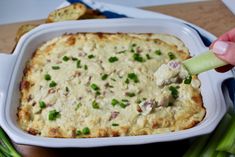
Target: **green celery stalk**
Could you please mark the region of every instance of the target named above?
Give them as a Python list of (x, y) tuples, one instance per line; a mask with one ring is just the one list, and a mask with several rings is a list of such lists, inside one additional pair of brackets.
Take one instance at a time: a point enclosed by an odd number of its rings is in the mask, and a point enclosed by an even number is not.
[(209, 141), (206, 146), (203, 150), (201, 154), (201, 157), (212, 157), (216, 156), (216, 153), (218, 152), (215, 151), (218, 144), (219, 144), (220, 140), (221, 139), (223, 134), (226, 130), (231, 122), (232, 117), (228, 114), (226, 114), (221, 121), (214, 132), (212, 136), (209, 140)]
[(204, 135), (200, 137), (199, 137), (195, 140), (191, 146), (183, 156), (184, 157), (199, 157), (202, 150), (206, 144), (210, 136), (210, 134), (206, 135)]
[(7, 136), (2, 129), (1, 127), (0, 130), (0, 139), (2, 143), (0, 146), (0, 151), (4, 153), (6, 157), (7, 156), (16, 157), (21, 157), (21, 156), (15, 149), (10, 142), (10, 140)]
[(227, 150), (226, 151), (230, 153), (235, 154), (235, 142), (233, 142), (232, 146)]
[(10, 156), (11, 155), (8, 149), (6, 148), (2, 145), (0, 145), (0, 151), (6, 155), (4, 156)]
[(213, 69), (214, 69), (225, 65), (229, 63), (227, 63), (215, 56), (215, 55), (212, 51), (208, 51), (201, 54), (191, 58), (184, 61), (183, 60), (183, 64), (188, 71), (191, 75), (196, 74), (197, 74)]
[[(229, 153), (221, 151), (219, 151), (216, 156), (210, 156), (213, 157), (229, 157), (231, 155)], [(208, 155), (208, 157), (209, 157), (209, 156)]]
[(229, 151), (233, 146), (234, 141), (235, 143), (235, 115), (232, 115), (232, 119), (230, 124), (222, 138), (216, 150), (221, 151)]
[(5, 156), (0, 150), (0, 157), (5, 157)]

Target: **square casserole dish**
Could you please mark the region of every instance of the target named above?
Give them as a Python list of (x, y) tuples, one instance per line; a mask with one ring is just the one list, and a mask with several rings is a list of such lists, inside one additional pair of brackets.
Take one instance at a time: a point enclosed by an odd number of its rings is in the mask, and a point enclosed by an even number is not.
[(128, 33), (158, 33), (174, 35), (183, 41), (183, 42), (189, 50), (192, 57), (208, 49), (204, 45), (196, 31), (184, 24), (173, 20), (153, 19), (109, 19), (105, 20), (93, 20), (73, 21), (42, 25), (31, 31), (22, 37), (13, 53), (9, 55), (5, 54), (0, 54), (0, 107), (0, 124), (13, 141), (20, 144), (34, 145), (48, 147), (92, 147), (118, 145), (128, 145), (171, 141), (178, 140), (210, 133), (217, 125), (225, 113), (227, 108), (224, 101), (221, 89), (221, 82), (232, 75), (230, 73), (220, 74), (212, 70), (198, 75), (201, 82), (201, 90), (204, 106), (206, 109), (206, 116), (200, 123), (193, 127), (185, 130), (167, 133), (150, 135), (117, 137), (72, 139), (68, 138), (51, 138), (35, 136), (29, 134), (20, 129), (17, 122), (17, 110), (20, 98), (19, 84), (22, 78), (24, 69), (27, 61), (31, 59), (33, 52), (40, 46), (47, 41), (55, 37), (60, 36), (66, 33), (91, 32), (104, 32), (115, 33), (119, 32)]

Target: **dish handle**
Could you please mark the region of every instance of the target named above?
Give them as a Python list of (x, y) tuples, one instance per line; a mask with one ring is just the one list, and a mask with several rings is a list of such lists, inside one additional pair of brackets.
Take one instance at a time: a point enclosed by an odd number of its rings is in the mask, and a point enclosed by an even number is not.
[(16, 59), (16, 55), (14, 54), (10, 54), (0, 53), (0, 114), (3, 114), (3, 110), (2, 110), (4, 106), (8, 90), (9, 84), (13, 70), (15, 63)]

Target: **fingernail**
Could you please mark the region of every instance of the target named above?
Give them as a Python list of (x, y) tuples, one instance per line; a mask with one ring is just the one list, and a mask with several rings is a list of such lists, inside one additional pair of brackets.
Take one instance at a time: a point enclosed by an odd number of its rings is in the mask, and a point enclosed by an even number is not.
[(222, 55), (226, 53), (227, 50), (229, 45), (227, 45), (229, 44), (223, 41), (218, 41), (214, 43), (216, 44), (213, 45), (213, 49), (212, 49), (214, 53)]

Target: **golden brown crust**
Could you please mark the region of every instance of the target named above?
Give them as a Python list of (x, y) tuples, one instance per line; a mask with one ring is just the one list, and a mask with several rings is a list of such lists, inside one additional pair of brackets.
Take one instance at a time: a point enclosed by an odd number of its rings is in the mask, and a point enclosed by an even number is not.
[(46, 23), (58, 22), (62, 21), (73, 20), (77, 20), (86, 13), (87, 8), (82, 4), (80, 3), (74, 3), (74, 4), (61, 8), (51, 12), (48, 17), (46, 21)]
[(75, 44), (76, 40), (77, 39), (73, 36), (71, 36), (66, 40), (66, 44), (70, 45), (68, 46), (73, 46)]
[(53, 128), (49, 128), (48, 135), (48, 137), (52, 137), (57, 138), (62, 137), (62, 135), (60, 131), (60, 127), (57, 127)]
[(99, 11), (90, 9), (87, 9), (84, 15), (81, 16), (80, 19), (105, 19), (106, 17), (102, 15), (101, 14)]
[[(18, 120), (21, 128), (31, 134), (36, 135), (58, 138), (73, 138), (110, 137), (136, 135), (143, 135), (175, 131), (189, 128), (194, 126), (202, 120), (205, 114), (205, 110), (199, 88), (183, 84), (173, 84), (173, 86), (179, 86), (179, 98), (176, 99), (173, 106), (157, 106), (149, 115), (141, 115), (142, 111), (137, 103), (137, 96), (132, 97), (128, 97), (127, 90), (137, 90), (136, 94), (140, 94), (140, 98), (154, 99), (158, 102), (162, 92), (169, 88), (159, 89), (155, 84), (152, 74), (160, 64), (164, 63), (169, 61), (168, 51), (173, 52), (179, 60), (183, 60), (189, 57), (188, 52), (174, 45), (153, 37), (158, 35), (146, 34), (125, 34), (119, 33), (115, 34), (101, 33), (79, 33), (77, 34), (66, 34), (50, 41), (38, 48), (30, 62), (26, 66), (20, 87), (21, 95), (21, 104), (18, 113)], [(128, 99), (129, 103), (125, 108), (110, 105), (111, 98), (124, 99)], [(136, 83), (132, 82), (127, 85), (124, 82), (128, 73), (134, 72), (138, 74), (140, 82)], [(143, 62), (139, 62), (133, 61), (133, 53), (138, 53), (144, 57), (147, 52), (151, 57), (148, 61), (145, 57)], [(52, 121), (48, 120), (49, 112), (56, 109), (60, 115), (58, 119)], [(90, 87), (93, 82), (97, 83), (101, 89), (101, 93), (97, 96)], [(78, 135), (77, 130), (81, 130), (85, 127), (90, 127), (90, 133)], [(107, 62), (110, 56), (118, 56), (118, 64)], [(99, 102), (100, 109), (93, 109), (91, 104), (94, 99)], [(58, 83), (56, 87), (50, 88), (49, 85), (53, 79)], [(101, 80), (100, 77), (105, 73), (110, 75), (107, 80)], [(47, 81), (43, 78), (45, 74), (51, 74), (51, 80)], [(157, 49), (162, 49), (162, 56), (154, 54)], [(40, 108), (39, 101), (45, 101), (45, 108)], [(51, 66), (60, 66), (59, 70), (53, 70)], [(90, 59), (87, 57), (92, 53), (95, 57)], [(138, 46), (134, 46), (135, 52), (131, 52), (133, 47), (133, 43)], [(64, 55), (68, 57), (68, 61), (63, 60)], [(193, 75), (193, 80), (197, 81), (197, 77)], [(117, 90), (122, 94), (115, 94)], [(86, 64), (88, 69), (84, 70)], [(115, 86), (115, 82), (120, 83)], [(109, 102), (106, 104), (102, 103)]]
[(37, 24), (23, 24), (25, 25), (21, 25), (18, 29), (17, 31), (15, 40), (16, 42), (17, 43), (22, 36), (33, 29), (34, 28), (38, 26)]

